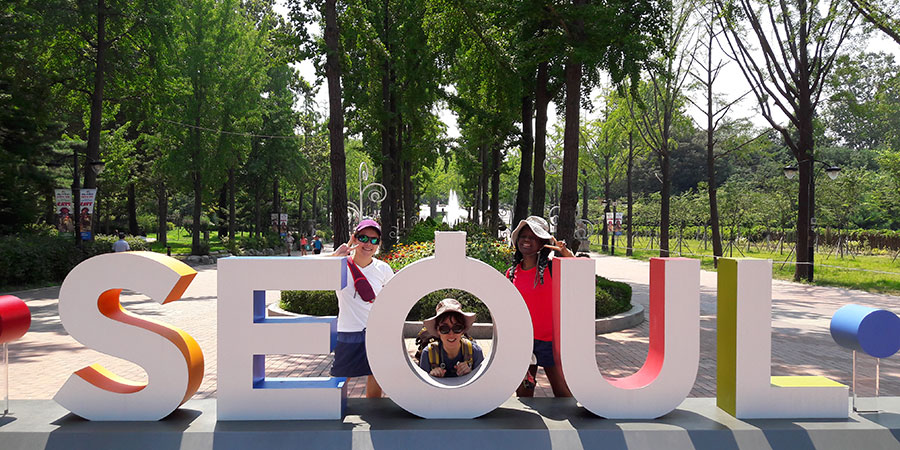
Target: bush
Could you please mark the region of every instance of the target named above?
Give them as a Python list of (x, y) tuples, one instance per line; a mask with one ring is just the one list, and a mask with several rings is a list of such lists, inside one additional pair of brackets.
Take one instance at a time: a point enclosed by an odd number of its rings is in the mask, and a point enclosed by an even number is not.
[[(434, 315), (437, 304), (444, 298), (454, 298), (461, 303), (464, 311), (477, 313), (477, 322), (492, 323), (492, 319), (489, 308), (475, 296), (467, 291), (456, 289), (441, 289), (428, 294), (417, 302), (411, 309), (405, 320), (410, 321), (422, 321)], [(282, 291), (280, 307), (285, 310), (296, 313), (319, 316), (333, 316), (338, 314), (338, 302), (334, 291)], [(610, 316), (631, 310), (631, 287), (625, 283), (611, 281), (597, 275), (596, 284), (596, 313), (598, 318)]]
[(281, 296), (280, 307), (287, 311), (302, 314), (318, 316), (336, 316), (338, 313), (338, 303), (335, 291), (282, 291)]
[(277, 249), (285, 246), (281, 237), (278, 233), (269, 232), (261, 236), (251, 236), (236, 238), (237, 242), (237, 246), (241, 249), (250, 249), (261, 250), (269, 248), (275, 248)]
[[(112, 244), (119, 238), (107, 235), (96, 235), (94, 241), (84, 241), (81, 252), (76, 248), (72, 235), (57, 235), (53, 229), (43, 229), (17, 235), (0, 237), (0, 286), (9, 287), (19, 287), (38, 284), (57, 283), (62, 281), (75, 265), (87, 258), (112, 251)], [(133, 250), (149, 250), (149, 245), (141, 239), (129, 237), (126, 239)]]
[(597, 275), (595, 283), (596, 289), (595, 297), (596, 301), (596, 318), (606, 317), (625, 312), (631, 309), (632, 287), (626, 283), (613, 281)]
[(137, 221), (139, 229), (142, 233), (156, 232), (158, 227), (158, 219), (156, 215), (152, 214), (141, 214), (137, 216)]
[(238, 245), (238, 239), (232, 239), (227, 236), (221, 236), (220, 239), (225, 250), (231, 254), (236, 256), (242, 254), (240, 247)]
[(405, 244), (411, 244), (421, 242), (434, 241), (434, 231), (448, 231), (450, 230), (449, 226), (430, 217), (418, 222), (411, 228), (407, 231), (405, 235), (400, 238), (400, 243)]

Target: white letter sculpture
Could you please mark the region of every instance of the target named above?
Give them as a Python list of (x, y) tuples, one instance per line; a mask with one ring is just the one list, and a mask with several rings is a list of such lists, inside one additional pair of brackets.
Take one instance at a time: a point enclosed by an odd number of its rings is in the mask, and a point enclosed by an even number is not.
[(651, 258), (650, 269), (649, 353), (645, 363), (637, 373), (623, 378), (609, 379), (603, 377), (596, 363), (595, 294), (595, 263), (592, 259), (570, 258), (556, 258), (554, 262), (554, 308), (559, 321), (555, 327), (555, 343), (569, 388), (579, 403), (596, 415), (613, 419), (650, 419), (662, 416), (673, 410), (687, 397), (695, 382), (699, 360), (699, 261), (685, 258)]
[(740, 419), (809, 418), (847, 418), (849, 413), (848, 387), (821, 376), (771, 376), (771, 338), (772, 260), (763, 260), (723, 258), (719, 260), (717, 278), (718, 299), (717, 314), (717, 406)]
[(124, 288), (144, 294), (161, 305), (179, 299), (197, 272), (178, 260), (151, 252), (124, 252), (100, 255), (83, 261), (69, 273), (62, 285), (58, 304), (60, 318), (67, 332), (74, 338), (89, 348), (133, 362), (144, 369), (149, 377), (147, 383), (135, 382), (114, 374), (97, 363), (79, 370), (72, 375), (54, 397), (55, 401), (72, 412), (86, 419), (101, 421), (137, 421), (158, 420), (166, 416), (193, 396), (201, 384), (204, 370), (203, 355), (197, 342), (184, 331), (162, 322), (141, 317), (127, 311), (120, 305), (119, 296)]
[[(371, 368), (380, 385), (393, 401), (409, 412), (424, 418), (474, 418), (490, 412), (506, 401), (516, 389), (528, 367), (533, 345), (533, 330), (527, 306), (515, 287), (500, 273), (484, 262), (465, 257), (465, 232), (436, 232), (435, 256), (420, 260), (402, 269), (385, 286), (378, 296), (370, 312), (367, 331), (367, 352)], [(471, 374), (457, 380), (444, 379), (444, 383), (432, 378), (412, 362), (403, 343), (402, 328), (405, 319), (413, 305), (425, 295), (442, 288), (463, 289), (478, 297), (490, 310), (494, 324), (494, 345), (491, 357)], [(447, 386), (454, 381), (462, 381), (458, 386)]]
[(346, 378), (266, 378), (265, 373), (265, 354), (327, 354), (333, 349), (336, 333), (336, 319), (315, 317), (285, 318), (266, 317), (265, 290), (340, 290), (347, 284), (347, 258), (310, 256), (301, 258), (277, 257), (254, 257), (226, 258), (218, 260), (218, 372), (217, 413), (220, 420), (274, 420), (339, 419), (343, 418), (346, 395)]

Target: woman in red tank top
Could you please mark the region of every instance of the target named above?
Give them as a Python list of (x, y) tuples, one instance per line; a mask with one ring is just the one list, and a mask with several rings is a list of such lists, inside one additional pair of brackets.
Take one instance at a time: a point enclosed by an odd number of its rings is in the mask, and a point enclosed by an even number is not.
[(526, 379), (516, 392), (519, 397), (534, 397), (534, 379), (538, 366), (543, 367), (555, 397), (572, 397), (561, 368), (556, 362), (553, 355), (552, 274), (549, 255), (551, 251), (557, 251), (562, 257), (573, 257), (573, 253), (566, 246), (565, 242), (557, 241), (551, 234), (546, 220), (537, 216), (531, 216), (521, 221), (511, 235), (511, 242), (516, 250), (512, 267), (507, 270), (506, 276), (517, 288), (525, 300), (532, 318), (534, 333), (534, 355), (537, 363), (531, 365)]

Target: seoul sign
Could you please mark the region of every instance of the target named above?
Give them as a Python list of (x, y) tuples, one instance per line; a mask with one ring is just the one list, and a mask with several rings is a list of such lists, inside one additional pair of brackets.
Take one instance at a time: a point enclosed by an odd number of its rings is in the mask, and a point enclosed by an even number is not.
[[(367, 331), (367, 351), (373, 373), (390, 399), (406, 410), (424, 418), (475, 418), (494, 410), (512, 395), (531, 361), (532, 322), (522, 297), (503, 275), (485, 263), (465, 256), (465, 232), (437, 232), (434, 255), (404, 267), (383, 289), (371, 310)], [(87, 347), (135, 363), (148, 373), (147, 383), (130, 381), (95, 363), (72, 374), (53, 399), (86, 420), (161, 420), (190, 399), (199, 388), (205, 370), (202, 349), (190, 334), (171, 325), (131, 313), (122, 307), (118, 298), (123, 288), (144, 294), (162, 305), (179, 300), (197, 272), (175, 259), (149, 252), (131, 252), (94, 256), (75, 267), (60, 287), (59, 316), (69, 334)], [(347, 285), (345, 258), (329, 257), (280, 258), (234, 257), (218, 260), (218, 320), (217, 414), (219, 420), (274, 420), (341, 419), (345, 412), (347, 389), (345, 378), (273, 378), (265, 375), (266, 354), (328, 354), (334, 346), (335, 320), (317, 317), (270, 317), (266, 315), (265, 290), (335, 290)], [(681, 258), (654, 258), (650, 264), (649, 351), (643, 367), (632, 375), (614, 379), (601, 375), (595, 359), (595, 263), (587, 258), (558, 258), (554, 260), (555, 351), (573, 395), (583, 408), (598, 416), (617, 419), (654, 419), (673, 411), (687, 397), (695, 382), (699, 363), (699, 261)], [(771, 260), (721, 260), (718, 287), (717, 405), (737, 418), (846, 418), (848, 414), (848, 387), (821, 377), (771, 377)], [(490, 309), (494, 322), (494, 346), (488, 362), (452, 385), (432, 378), (411, 361), (402, 342), (402, 326), (409, 309), (425, 294), (444, 288), (464, 289), (478, 297)]]

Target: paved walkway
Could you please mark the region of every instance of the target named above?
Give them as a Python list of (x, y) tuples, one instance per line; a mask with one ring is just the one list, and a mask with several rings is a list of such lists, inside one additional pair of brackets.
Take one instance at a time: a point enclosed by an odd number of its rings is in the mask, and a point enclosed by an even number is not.
[[(850, 384), (850, 354), (833, 343), (827, 328), (832, 314), (843, 304), (857, 303), (900, 312), (900, 298), (837, 288), (809, 286), (775, 280), (773, 284), (773, 342), (772, 375), (824, 375), (846, 384)], [(59, 322), (57, 303), (59, 287), (12, 293), (26, 301), (33, 314), (32, 328), (24, 338), (10, 345), (10, 397), (16, 399), (50, 399), (72, 372), (92, 363), (101, 363), (120, 375), (135, 380), (146, 380), (146, 374), (136, 365), (85, 348), (68, 335)], [(122, 302), (130, 311), (153, 317), (181, 328), (193, 336), (204, 350), (207, 372), (195, 398), (215, 398), (217, 349), (216, 342), (216, 266), (203, 266), (182, 299), (162, 307), (142, 295), (123, 293)], [(647, 354), (648, 326), (646, 322), (637, 328), (597, 337), (597, 362), (606, 376), (622, 376), (635, 372), (642, 364)], [(715, 396), (716, 316), (716, 273), (703, 271), (701, 275), (701, 361), (696, 384), (691, 393), (692, 397), (711, 397)], [(641, 261), (596, 255), (597, 273), (612, 279), (628, 282), (634, 289), (633, 302), (649, 307), (649, 264)], [(332, 356), (271, 355), (267, 360), (267, 373), (271, 376), (326, 376), (332, 360)], [(881, 361), (881, 395), (900, 396), (900, 356)], [(871, 395), (874, 389), (874, 361), (867, 357), (860, 357), (860, 395)], [(550, 396), (549, 384), (541, 372), (538, 378), (537, 396)], [(354, 379), (350, 386), (350, 397), (363, 397), (364, 383)], [(489, 353), (491, 343), (481, 340), (482, 344)]]

